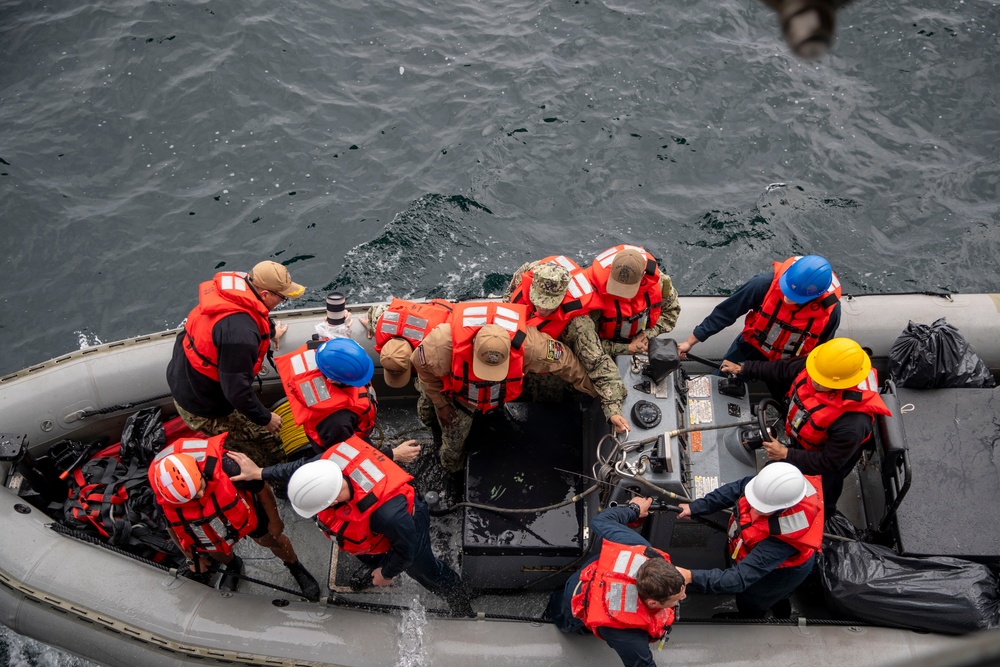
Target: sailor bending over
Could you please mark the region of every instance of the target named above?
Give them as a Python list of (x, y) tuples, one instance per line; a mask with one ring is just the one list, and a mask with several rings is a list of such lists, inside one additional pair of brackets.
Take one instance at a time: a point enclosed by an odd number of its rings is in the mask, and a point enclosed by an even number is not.
[(789, 618), (791, 610), (788, 598), (810, 572), (822, 543), (824, 516), (821, 487), (817, 477), (806, 477), (795, 467), (786, 463), (771, 463), (757, 475), (729, 483), (690, 504), (681, 504), (682, 512), (677, 516), (683, 519), (712, 513), (727, 508), (735, 508), (729, 527), (729, 553), (735, 565), (727, 569), (693, 570), (678, 568), (693, 591), (704, 593), (735, 593), (740, 617), (763, 618), (770, 609), (779, 618)]
[(654, 548), (627, 524), (646, 517), (652, 502), (650, 498), (636, 497), (625, 506), (606, 509), (594, 518), (591, 527), (597, 539), (602, 541), (599, 553), (592, 557), (579, 572), (571, 576), (564, 587), (553, 592), (546, 613), (561, 631), (574, 634), (596, 634), (618, 653), (625, 667), (655, 667), (649, 643), (665, 638), (675, 617), (675, 607), (686, 597), (684, 580), (680, 572), (671, 563), (667, 554)]

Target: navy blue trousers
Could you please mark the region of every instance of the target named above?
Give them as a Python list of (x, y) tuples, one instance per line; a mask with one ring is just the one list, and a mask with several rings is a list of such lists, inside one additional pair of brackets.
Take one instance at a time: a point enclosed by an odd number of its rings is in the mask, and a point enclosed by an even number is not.
[[(429, 508), (423, 500), (418, 498), (414, 504), (413, 518), (418, 534), (418, 545), (412, 563), (405, 571), (409, 576), (427, 589), (447, 600), (461, 590), (462, 584), (460, 577), (446, 564), (434, 556), (431, 548), (429, 528), (430, 522)], [(357, 558), (370, 567), (377, 568), (381, 566), (384, 555), (364, 555)]]

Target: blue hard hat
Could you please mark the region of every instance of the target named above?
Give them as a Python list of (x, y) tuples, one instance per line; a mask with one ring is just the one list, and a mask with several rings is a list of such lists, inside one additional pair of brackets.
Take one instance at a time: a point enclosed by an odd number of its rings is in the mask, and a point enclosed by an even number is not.
[(334, 382), (355, 387), (360, 387), (369, 383), (373, 375), (374, 369), (373, 361), (365, 350), (355, 340), (344, 338), (334, 338), (323, 343), (316, 350), (315, 358), (317, 366), (324, 376)]
[(833, 275), (829, 262), (823, 257), (816, 255), (809, 255), (798, 258), (781, 276), (779, 282), (780, 289), (785, 297), (798, 304), (804, 304), (820, 296), (827, 291), (832, 283)]

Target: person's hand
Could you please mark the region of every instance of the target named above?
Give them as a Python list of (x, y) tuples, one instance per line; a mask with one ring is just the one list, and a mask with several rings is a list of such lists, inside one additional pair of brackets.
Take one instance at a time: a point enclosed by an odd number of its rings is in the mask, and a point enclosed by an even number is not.
[(453, 426), (456, 415), (456, 408), (450, 404), (445, 404), (444, 406), (438, 407), (436, 411), (438, 419), (442, 427), (446, 428), (450, 428)]
[(780, 461), (786, 459), (788, 448), (776, 440), (774, 439), (763, 442), (763, 447), (767, 453), (769, 459), (775, 461)]
[(628, 345), (628, 354), (643, 353), (648, 352), (648, 338), (644, 332), (641, 332), (635, 336)]
[(248, 481), (261, 480), (261, 468), (247, 455), (239, 452), (229, 451), (225, 454), (238, 464), (241, 470), (240, 474), (230, 477), (230, 481)]
[(633, 498), (629, 501), (633, 503), (640, 508), (639, 518), (645, 518), (649, 513), (649, 509), (652, 503), (652, 498), (637, 496)]
[(274, 435), (278, 434), (281, 428), (282, 422), (282, 418), (276, 413), (272, 412), (270, 420), (268, 424), (264, 426), (267, 431)]
[(685, 585), (692, 583), (691, 571), (685, 568), (680, 567), (675, 565), (677, 571), (681, 574), (684, 580)]
[(742, 371), (742, 365), (732, 362), (728, 360), (723, 360), (720, 366), (720, 371), (725, 373), (729, 373), (735, 375), (740, 375)]
[(386, 586), (390, 585), (394, 582), (394, 578), (387, 579), (382, 576), (382, 569), (377, 567), (372, 573), (372, 581), (374, 585), (379, 586)]
[(677, 516), (678, 519), (684, 519), (691, 518), (690, 506), (686, 503), (682, 503), (678, 505), (682, 510)]
[(395, 447), (392, 451), (392, 457), (394, 462), (399, 463), (410, 463), (416, 459), (420, 453), (421, 449), (420, 445), (416, 444), (417, 440), (408, 440)]
[(610, 417), (609, 421), (615, 432), (620, 433), (624, 433), (630, 431), (629, 423), (625, 417), (619, 414)]
[(280, 340), (284, 335), (287, 331), (288, 325), (282, 322), (275, 321), (275, 333), (273, 339), (273, 345), (275, 350), (278, 350), (280, 345)]
[(688, 338), (678, 344), (678, 351), (680, 358), (684, 359), (687, 358), (687, 353), (700, 341), (692, 333)]

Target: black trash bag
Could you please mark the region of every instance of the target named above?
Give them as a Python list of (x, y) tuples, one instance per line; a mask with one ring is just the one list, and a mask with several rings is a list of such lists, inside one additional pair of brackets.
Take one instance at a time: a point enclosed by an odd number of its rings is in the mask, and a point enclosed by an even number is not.
[(148, 466), (158, 452), (166, 446), (166, 437), (161, 418), (161, 410), (157, 408), (145, 408), (130, 416), (127, 420), (123, 430), (121, 442), (120, 457), (123, 462), (135, 461), (142, 466)]
[(648, 340), (648, 354), (649, 364), (643, 369), (643, 374), (650, 378), (654, 383), (658, 384), (668, 375), (680, 367), (680, 357), (676, 341), (664, 334)]
[(949, 557), (904, 558), (886, 547), (858, 542), (832, 542), (822, 550), (820, 574), (828, 605), (849, 617), (878, 625), (949, 634), (960, 634), (999, 627), (1000, 623), (1000, 593), (997, 579), (985, 565)]
[(896, 339), (890, 351), (889, 366), (890, 377), (898, 386), (912, 388), (991, 388), (997, 384), (989, 368), (975, 352), (956, 328), (946, 322), (946, 318), (940, 318), (930, 325), (919, 324), (910, 321), (901, 336)]
[(825, 517), (824, 530), (825, 533), (855, 540), (862, 541), (862, 536), (859, 530), (844, 514), (837, 510), (832, 515)]

